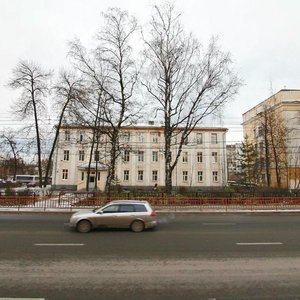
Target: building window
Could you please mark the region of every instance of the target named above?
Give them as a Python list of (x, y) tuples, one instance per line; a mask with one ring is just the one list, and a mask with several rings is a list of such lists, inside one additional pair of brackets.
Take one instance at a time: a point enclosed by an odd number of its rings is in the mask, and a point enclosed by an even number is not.
[(84, 133), (85, 132), (81, 131), (79, 133), (79, 141), (81, 144), (84, 140)]
[(217, 171), (213, 171), (213, 182), (218, 182), (218, 172)]
[(138, 151), (138, 162), (143, 162), (144, 160), (144, 151)]
[(218, 153), (216, 152), (212, 152), (212, 161), (213, 163), (217, 163), (218, 159), (218, 155), (217, 157)]
[(65, 141), (70, 141), (70, 132), (71, 131), (67, 130), (63, 133), (65, 133)]
[(84, 178), (84, 172), (81, 172), (81, 179), (83, 182)]
[(94, 153), (94, 159), (97, 163), (100, 159), (100, 154), (99, 150), (96, 150)]
[(158, 172), (159, 171), (156, 170), (152, 171), (152, 181), (155, 181), (155, 183), (158, 179)]
[(264, 131), (263, 133), (263, 127), (261, 126), (259, 126), (257, 131), (258, 135), (258, 137), (264, 136), (263, 135)]
[(183, 171), (182, 175), (183, 173), (183, 182), (188, 182), (188, 171)]
[(69, 150), (64, 150), (64, 161), (69, 161)]
[(212, 133), (211, 136), (211, 143), (213, 144), (217, 144), (218, 142), (217, 137), (217, 133)]
[(198, 182), (203, 182), (203, 171), (199, 171), (198, 170), (197, 175)]
[(124, 160), (125, 162), (129, 162), (130, 160), (130, 152), (127, 150), (125, 150), (124, 153)]
[(144, 133), (139, 133), (137, 134), (138, 138), (138, 142), (140, 143), (143, 143), (144, 141)]
[(188, 137), (187, 135), (184, 139), (184, 140), (183, 144), (186, 145), (188, 145), (189, 142)]
[(158, 162), (158, 151), (153, 151), (152, 154), (152, 161), (154, 162)]
[(158, 143), (158, 133), (157, 132), (153, 132), (152, 134), (151, 132), (152, 142), (154, 143)]
[(144, 174), (144, 171), (142, 170), (138, 170), (138, 181), (143, 181), (144, 177), (143, 179), (144, 175), (143, 177)]
[(130, 132), (124, 132), (123, 135), (123, 141), (126, 142), (130, 142)]
[(124, 178), (123, 176), (124, 180), (125, 181), (129, 181), (129, 170), (124, 170)]
[(63, 169), (62, 172), (62, 178), (63, 180), (67, 180), (68, 178), (68, 169)]
[(182, 155), (182, 161), (183, 163), (187, 163), (188, 161), (188, 152), (183, 152)]
[(79, 161), (84, 161), (84, 150), (79, 150)]
[(196, 143), (198, 144), (202, 144), (203, 142), (203, 137), (202, 133), (197, 133), (196, 136)]
[(203, 153), (201, 152), (197, 152), (197, 161), (198, 163), (202, 163), (203, 161)]

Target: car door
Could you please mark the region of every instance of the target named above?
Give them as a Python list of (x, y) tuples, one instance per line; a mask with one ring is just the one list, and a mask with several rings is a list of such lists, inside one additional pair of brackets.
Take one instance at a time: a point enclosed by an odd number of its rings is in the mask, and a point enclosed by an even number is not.
[(135, 209), (133, 204), (120, 204), (119, 211), (119, 224), (120, 228), (126, 228), (130, 227), (131, 224), (134, 219), (136, 218), (135, 213)]
[(117, 225), (118, 221), (118, 217), (119, 205), (117, 204), (112, 204), (110, 205), (105, 207), (97, 212), (97, 216), (95, 217), (94, 222), (97, 227), (118, 227)]

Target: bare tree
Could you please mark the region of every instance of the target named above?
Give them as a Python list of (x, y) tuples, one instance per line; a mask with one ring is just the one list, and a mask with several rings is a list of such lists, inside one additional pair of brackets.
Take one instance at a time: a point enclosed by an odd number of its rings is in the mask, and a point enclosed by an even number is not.
[(28, 148), (29, 148), (30, 144), (29, 142), (25, 140), (21, 141), (18, 137), (18, 132), (11, 129), (5, 129), (3, 133), (0, 136), (0, 140), (2, 152), (5, 156), (1, 156), (0, 158), (6, 160), (8, 159), (12, 161), (13, 165), (12, 167), (13, 175), (13, 180), (15, 180), (19, 167), (23, 166), (23, 163), (22, 154), (26, 153)]
[(271, 186), (272, 182), (271, 176), (272, 170), (274, 170), (276, 181), (277, 187), (282, 187), (282, 180), (284, 176), (287, 179), (288, 176), (287, 171), (288, 158), (287, 160), (287, 146), (288, 130), (285, 124), (283, 117), (279, 111), (275, 111), (273, 107), (264, 106), (263, 110), (260, 114), (260, 120), (259, 126), (261, 129), (263, 135), (264, 157), (266, 177), (268, 186)]
[(58, 81), (54, 87), (55, 95), (55, 100), (54, 107), (56, 107), (58, 114), (58, 120), (55, 126), (55, 131), (54, 136), (48, 158), (45, 170), (45, 175), (43, 185), (46, 186), (48, 181), (49, 176), (51, 169), (52, 160), (55, 148), (56, 147), (59, 134), (61, 128), (67, 111), (74, 105), (73, 102), (79, 101), (85, 96), (85, 92), (82, 82), (81, 78), (72, 73), (62, 70), (60, 73)]
[(76, 63), (76, 68), (82, 72), (98, 92), (101, 96), (102, 102), (101, 118), (103, 126), (104, 132), (108, 137), (110, 150), (109, 157), (108, 174), (106, 182), (106, 191), (109, 195), (111, 191), (111, 185), (115, 177), (115, 168), (117, 159), (121, 152), (120, 147), (119, 138), (123, 125), (130, 125), (136, 114), (137, 108), (134, 104), (134, 89), (137, 82), (138, 71), (132, 55), (132, 49), (130, 45), (130, 41), (137, 28), (137, 21), (126, 12), (116, 8), (111, 8), (107, 13), (103, 14), (105, 25), (99, 32), (97, 36), (98, 47), (92, 52), (92, 56), (88, 56), (84, 48), (81, 46), (79, 41), (75, 41), (71, 43), (70, 53)]
[(21, 120), (30, 119), (34, 120), (34, 127), (36, 135), (37, 154), (38, 162), (38, 168), (40, 180), (39, 181), (39, 186), (42, 187), (42, 152), (40, 130), (40, 124), (39, 122), (46, 108), (45, 99), (49, 93), (49, 89), (48, 82), (52, 74), (50, 71), (45, 71), (38, 65), (32, 62), (21, 60), (13, 71), (13, 76), (9, 83), (10, 88), (21, 90), (21, 95), (18, 101), (13, 104), (13, 111), (19, 116)]
[[(150, 35), (144, 38), (146, 46), (145, 53), (148, 77), (143, 83), (149, 94), (154, 101), (157, 115), (162, 119), (164, 128), (165, 183), (167, 195), (171, 194), (172, 186), (172, 173), (181, 154), (184, 142), (195, 127), (200, 124), (202, 120), (215, 113), (236, 94), (241, 84), (241, 80), (235, 75), (231, 68), (232, 62), (228, 53), (223, 53), (217, 45), (216, 40), (212, 39), (206, 50), (202, 48), (199, 42), (191, 35), (186, 35), (180, 22), (180, 14), (176, 13), (174, 6), (168, 3), (166, 5), (154, 7), (154, 13), (150, 25)], [(171, 158), (172, 141), (178, 139), (177, 150), (173, 162)]]

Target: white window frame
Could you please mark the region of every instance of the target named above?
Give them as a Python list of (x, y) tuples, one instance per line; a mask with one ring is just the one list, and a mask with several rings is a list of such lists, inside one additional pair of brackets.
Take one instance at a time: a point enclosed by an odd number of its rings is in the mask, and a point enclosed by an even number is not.
[(188, 171), (184, 171), (182, 172), (183, 178), (182, 176), (183, 182), (186, 182), (184, 183), (188, 182)]
[(158, 151), (152, 151), (152, 161), (154, 162), (158, 162)]
[(158, 171), (156, 170), (152, 170), (152, 180), (153, 182), (157, 182), (158, 180)]
[(212, 153), (212, 161), (213, 163), (217, 163), (218, 161), (218, 152), (214, 151)]
[(203, 171), (201, 170), (200, 169), (197, 173), (197, 181), (199, 182), (203, 182)]
[(203, 134), (201, 133), (196, 133), (196, 144), (203, 144)]
[(69, 174), (68, 169), (62, 169), (62, 179), (64, 180), (68, 180), (68, 172)]
[(158, 132), (152, 132), (151, 135), (151, 139), (152, 143), (158, 143), (159, 141), (159, 136)]
[(197, 162), (199, 163), (203, 163), (203, 153), (204, 152), (200, 151), (198, 152), (197, 153)]
[(183, 143), (184, 145), (188, 145), (189, 143), (189, 138), (187, 135), (184, 139)]
[(130, 174), (129, 170), (124, 170), (123, 175), (123, 180), (125, 181), (129, 181), (129, 174)]
[(99, 162), (100, 160), (100, 151), (99, 150), (95, 150), (94, 153), (94, 161)]
[(138, 162), (144, 162), (144, 151), (138, 151)]
[(137, 132), (138, 140), (139, 143), (143, 143), (144, 141), (144, 132), (139, 132), (138, 134)]
[(123, 141), (126, 142), (130, 142), (130, 132), (124, 132), (123, 137)]
[(218, 134), (216, 133), (211, 133), (211, 144), (217, 144), (218, 142)]
[(64, 150), (63, 156), (63, 160), (65, 161), (69, 161), (70, 159), (70, 151), (68, 150)]
[(186, 151), (182, 152), (182, 161), (183, 163), (187, 163), (188, 161), (188, 153), (189, 152)]
[(219, 180), (218, 175), (218, 171), (213, 171), (212, 174), (213, 178), (213, 182), (218, 182)]
[(70, 141), (70, 137), (71, 135), (70, 130), (65, 130), (64, 135), (65, 133), (64, 140), (66, 141)]
[(84, 161), (85, 151), (83, 150), (79, 150), (79, 161)]
[(84, 142), (84, 133), (85, 132), (81, 131), (79, 133), (79, 141), (80, 143)]
[(144, 171), (142, 170), (138, 170), (138, 181), (143, 181), (144, 179)]
[(124, 154), (123, 158), (124, 162), (129, 162), (130, 160), (130, 151), (126, 150), (124, 150)]

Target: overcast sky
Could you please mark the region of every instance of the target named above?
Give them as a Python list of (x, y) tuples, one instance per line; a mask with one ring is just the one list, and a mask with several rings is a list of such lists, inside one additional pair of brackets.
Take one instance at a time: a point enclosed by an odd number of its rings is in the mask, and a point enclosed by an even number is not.
[[(271, 95), (271, 88), (275, 92), (283, 88), (300, 88), (300, 20), (299, 16), (300, 6), (300, 0), (176, 0), (175, 5), (182, 14), (182, 23), (187, 31), (191, 31), (205, 45), (212, 35), (218, 36), (222, 50), (231, 52), (235, 67), (245, 83), (235, 101), (227, 105), (221, 125), (229, 128), (228, 141), (238, 141), (242, 139), (242, 114)], [(151, 7), (162, 1), (138, 0), (0, 0), (0, 97), (1, 101), (0, 120), (0, 128), (12, 126), (14, 122), (9, 108), (13, 102), (16, 95), (5, 86), (11, 76), (11, 72), (20, 59), (32, 60), (47, 68), (58, 71), (62, 65), (66, 65), (67, 42), (77, 37), (87, 46), (101, 24), (100, 13), (110, 7), (118, 7), (128, 10), (131, 14), (135, 15), (141, 24), (145, 23), (151, 14)]]

